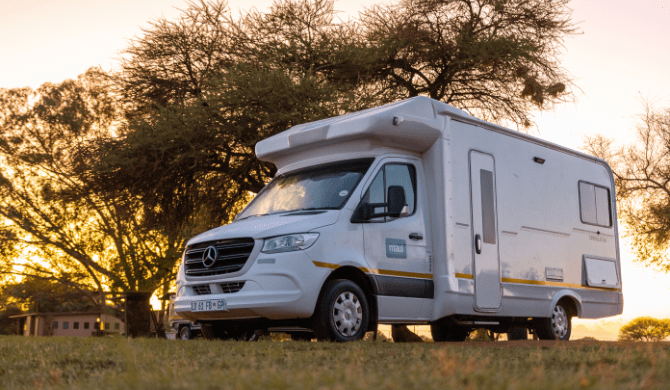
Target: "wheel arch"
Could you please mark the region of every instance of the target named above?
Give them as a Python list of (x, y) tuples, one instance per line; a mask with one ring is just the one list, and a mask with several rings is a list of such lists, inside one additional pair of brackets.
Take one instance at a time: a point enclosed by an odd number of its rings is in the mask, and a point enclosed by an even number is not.
[(572, 317), (581, 317), (582, 312), (582, 308), (581, 299), (578, 294), (570, 290), (563, 290), (555, 294), (553, 298), (550, 306), (548, 309), (547, 317), (550, 317), (553, 309), (558, 303), (563, 303), (568, 310), (568, 314)]
[(378, 323), (378, 309), (376, 295), (376, 287), (369, 277), (359, 269), (353, 266), (343, 266), (333, 270), (323, 283), (319, 294), (319, 298), (322, 296), (325, 284), (329, 281), (333, 280), (342, 279), (349, 280), (357, 284), (363, 291), (368, 302), (369, 312), (368, 331), (376, 331)]

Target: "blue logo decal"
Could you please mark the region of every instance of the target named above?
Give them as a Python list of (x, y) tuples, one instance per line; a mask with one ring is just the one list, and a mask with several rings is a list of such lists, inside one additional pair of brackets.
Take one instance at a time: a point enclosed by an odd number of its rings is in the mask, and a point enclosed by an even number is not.
[(386, 254), (387, 258), (397, 258), (406, 259), (407, 257), (406, 245), (406, 241), (401, 239), (397, 239), (385, 238), (386, 246)]

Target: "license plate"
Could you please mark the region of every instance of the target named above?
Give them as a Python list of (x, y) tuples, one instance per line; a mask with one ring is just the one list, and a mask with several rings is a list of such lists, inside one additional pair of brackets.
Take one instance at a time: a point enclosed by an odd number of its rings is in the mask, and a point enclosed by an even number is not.
[(191, 302), (191, 311), (194, 312), (213, 311), (224, 310), (226, 305), (225, 300), (205, 300), (203, 301), (195, 301)]

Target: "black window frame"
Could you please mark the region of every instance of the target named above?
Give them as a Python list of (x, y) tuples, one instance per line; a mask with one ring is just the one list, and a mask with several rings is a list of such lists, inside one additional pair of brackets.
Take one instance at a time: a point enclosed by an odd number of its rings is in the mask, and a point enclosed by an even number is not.
[(385, 220), (358, 220), (358, 211), (364, 202), (365, 196), (369, 190), (378, 174), (383, 170), (384, 203), (387, 203), (387, 193), (386, 168), (387, 165), (405, 165), (409, 167), (410, 179), (411, 180), (414, 193), (414, 201), (412, 213), (408, 214), (407, 217), (415, 215), (417, 211), (418, 194), (417, 181), (417, 171), (416, 167), (413, 163), (405, 162), (398, 162), (390, 161), (382, 164), (380, 168), (375, 171), (367, 188), (363, 192), (363, 196), (356, 208), (351, 222), (358, 223), (388, 223), (400, 219), (387, 216), (383, 217)]
[[(610, 188), (590, 182), (582, 180), (578, 181), (578, 199), (580, 219), (581, 223), (586, 225), (602, 227), (607, 228), (611, 228), (613, 225), (612, 199), (612, 192)], [(605, 189), (607, 191), (608, 199), (607, 205), (608, 207), (608, 211), (609, 225), (603, 225), (595, 223), (587, 222), (583, 220), (582, 204), (582, 200), (581, 185), (582, 183), (594, 186), (594, 189), (597, 188)], [(596, 211), (597, 209), (597, 202), (596, 204)], [(596, 215), (596, 221), (597, 219), (597, 213)]]

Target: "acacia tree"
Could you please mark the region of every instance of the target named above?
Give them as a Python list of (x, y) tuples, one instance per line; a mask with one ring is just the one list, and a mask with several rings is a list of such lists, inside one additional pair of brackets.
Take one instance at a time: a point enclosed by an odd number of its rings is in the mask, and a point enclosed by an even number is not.
[(658, 319), (650, 317), (639, 317), (634, 319), (622, 327), (619, 332), (619, 340), (626, 341), (661, 341), (670, 336), (670, 320), (664, 319)]
[(592, 154), (607, 160), (612, 168), (615, 178), (619, 216), (624, 222), (637, 254), (636, 260), (645, 264), (670, 273), (670, 258), (667, 253), (670, 248), (670, 109), (656, 109), (646, 102), (643, 112), (636, 127), (637, 142), (631, 145), (616, 147), (613, 140), (600, 135), (586, 139), (585, 149)]
[(349, 73), (355, 50), (344, 42), (354, 34), (349, 28), (333, 21), (335, 13), (332, 2), (317, 0), (298, 3), (277, 3), (267, 15), (254, 11), (235, 21), (223, 2), (192, 3), (177, 21), (158, 20), (138, 38), (132, 41), (116, 80), (125, 99), (129, 126), (119, 137), (105, 140), (98, 149), (102, 156), (98, 171), (103, 179), (97, 182), (104, 188), (126, 188), (138, 195), (151, 210), (159, 210), (154, 216), (166, 225), (186, 223), (207, 228), (225, 223), (240, 205), (249, 199), (249, 193), (258, 192), (275, 172), (275, 167), (255, 159), (254, 146), (259, 140), (297, 124), (347, 112), (365, 106), (364, 94), (351, 92), (357, 81)]
[(59, 84), (45, 84), (35, 91), (28, 89), (0, 90), (0, 159), (0, 215), (6, 220), (0, 230), (3, 243), (2, 260), (5, 271), (44, 280), (53, 280), (78, 288), (83, 294), (92, 289), (99, 292), (98, 303), (105, 304), (104, 291), (152, 291), (172, 280), (183, 241), (181, 232), (166, 230), (147, 219), (144, 206), (137, 197), (122, 189), (110, 189), (104, 193), (92, 191), (90, 183), (98, 179), (91, 168), (97, 157), (87, 145), (94, 144), (113, 135), (124, 126), (117, 103), (110, 91), (108, 78), (100, 70), (91, 69), (77, 80), (69, 80)]
[(570, 78), (560, 65), (559, 54), (563, 39), (576, 33), (567, 0), (402, 0), (395, 4), (373, 7), (365, 11), (361, 17), (367, 39), (377, 56), (371, 71), (383, 100), (387, 101), (420, 95), (424, 95), (462, 108), (483, 119), (494, 121), (510, 121), (528, 128), (532, 123), (531, 113), (535, 108), (546, 109), (557, 103), (573, 99)]
[(267, 14), (255, 10), (234, 19), (223, 0), (192, 2), (177, 20), (158, 19), (129, 44), (117, 80), (129, 125), (119, 137), (103, 141), (98, 149), (102, 157), (97, 169), (102, 178), (96, 185), (127, 189), (157, 213), (153, 217), (165, 224), (187, 223), (204, 229), (224, 223), (275, 174), (274, 166), (256, 160), (253, 147), (260, 140), (295, 125), (412, 96), (427, 95), (465, 109), (486, 119), (531, 124), (530, 111), (572, 98), (571, 85), (557, 58), (562, 39), (574, 32), (564, 0), (405, 0), (396, 5), (370, 8), (357, 20), (339, 21), (333, 0), (277, 0)]

